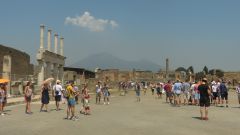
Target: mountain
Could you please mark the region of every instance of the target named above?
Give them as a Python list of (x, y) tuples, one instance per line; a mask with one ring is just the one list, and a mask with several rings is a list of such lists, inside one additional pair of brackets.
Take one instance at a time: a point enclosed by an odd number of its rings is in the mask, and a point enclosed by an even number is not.
[(124, 60), (112, 55), (108, 53), (98, 53), (100, 54), (95, 54), (87, 57), (79, 61), (72, 65), (71, 66), (93, 70), (96, 68), (107, 69), (111, 69), (130, 70), (135, 69), (140, 70), (146, 70), (155, 71), (153, 72), (159, 71), (160, 68), (162, 68), (161, 66), (152, 62), (147, 60), (131, 61)]

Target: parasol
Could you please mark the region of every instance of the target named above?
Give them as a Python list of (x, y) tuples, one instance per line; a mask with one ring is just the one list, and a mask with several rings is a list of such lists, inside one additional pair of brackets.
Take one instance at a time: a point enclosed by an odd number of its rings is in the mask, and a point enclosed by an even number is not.
[(44, 83), (42, 84), (46, 84), (51, 82), (55, 79), (53, 78), (48, 78), (42, 82)]
[(8, 79), (0, 79), (0, 83), (7, 83), (11, 80)]

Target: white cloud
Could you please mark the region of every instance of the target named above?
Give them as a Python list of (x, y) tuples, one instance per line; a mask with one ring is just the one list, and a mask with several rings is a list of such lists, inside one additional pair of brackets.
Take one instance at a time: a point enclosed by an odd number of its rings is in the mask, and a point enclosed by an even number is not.
[(113, 21), (115, 20), (98, 19), (93, 16), (90, 16), (92, 15), (88, 12), (86, 12), (81, 16), (76, 16), (75, 18), (70, 17), (66, 17), (65, 22), (65, 24), (70, 24), (81, 27), (86, 28), (87, 28), (91, 31), (98, 32), (104, 31), (107, 27), (112, 26), (110, 27), (114, 28), (118, 26), (117, 22)]

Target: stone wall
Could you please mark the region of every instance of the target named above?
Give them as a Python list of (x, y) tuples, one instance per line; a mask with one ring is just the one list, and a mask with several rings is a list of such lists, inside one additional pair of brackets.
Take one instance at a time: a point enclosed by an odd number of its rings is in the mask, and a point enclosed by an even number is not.
[[(11, 58), (11, 72), (12, 76), (11, 79), (15, 79), (16, 80), (20, 78), (22, 78), (28, 75), (33, 75), (33, 66), (34, 65), (30, 64), (30, 57), (27, 53), (17, 50), (13, 48), (8, 47), (1, 45), (0, 46), (0, 73), (3, 73), (4, 59), (4, 56), (10, 56)], [(2, 74), (0, 74), (0, 77), (2, 77)]]

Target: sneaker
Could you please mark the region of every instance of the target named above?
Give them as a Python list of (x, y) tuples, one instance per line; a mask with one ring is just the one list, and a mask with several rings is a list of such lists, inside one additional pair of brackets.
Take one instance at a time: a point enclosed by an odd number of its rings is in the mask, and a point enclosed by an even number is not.
[(104, 106), (106, 104), (104, 101)]
[(75, 116), (75, 118), (74, 116), (71, 120), (75, 121), (79, 120), (79, 118)]
[(228, 105), (225, 106), (228, 108)]
[(1, 116), (4, 116), (6, 114), (2, 113), (1, 112)]
[(111, 102), (108, 102), (108, 106), (110, 103)]
[(63, 119), (67, 120), (70, 120), (70, 117), (66, 117)]

